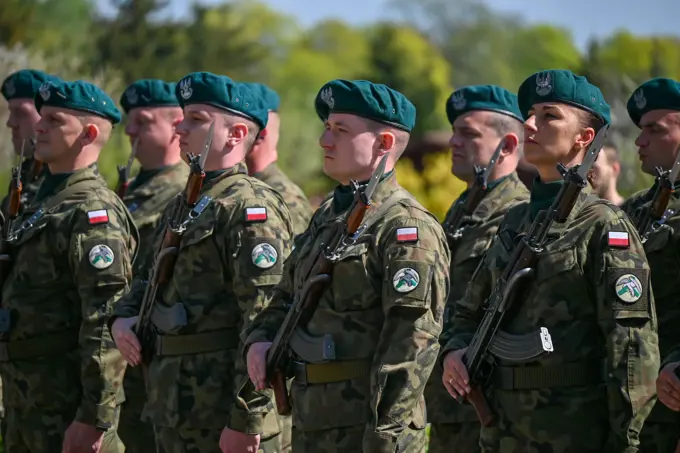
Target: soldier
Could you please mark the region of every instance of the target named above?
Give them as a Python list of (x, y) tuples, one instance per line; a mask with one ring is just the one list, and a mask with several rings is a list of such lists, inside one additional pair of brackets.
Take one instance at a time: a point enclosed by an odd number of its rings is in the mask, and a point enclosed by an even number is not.
[(35, 197), (10, 234), (11, 271), (2, 288), (2, 322), (0, 372), (6, 385), (7, 433), (5, 448), (10, 452), (124, 452), (116, 433), (119, 406), (123, 399), (122, 382), (125, 364), (113, 343), (107, 323), (113, 304), (129, 287), (139, 234), (124, 205), (97, 172), (97, 160), (115, 125), (120, 121), (120, 113), (111, 98), (99, 88), (86, 82), (71, 82), (45, 82), (35, 99), (35, 108), (42, 115), (36, 126), (36, 157), (49, 166), (49, 172)]
[[(147, 277), (149, 268), (153, 261), (153, 236), (160, 222), (160, 218), (167, 204), (184, 188), (188, 175), (188, 166), (181, 160), (179, 138), (175, 129), (184, 116), (175, 94), (175, 84), (155, 79), (147, 79), (134, 82), (125, 91), (120, 100), (120, 104), (128, 117), (125, 131), (132, 143), (138, 140), (135, 157), (141, 165), (139, 173), (131, 182), (123, 199), (139, 230), (140, 238), (138, 257), (133, 266), (133, 276)], [(144, 382), (140, 367), (127, 367), (124, 381), (126, 400), (122, 408), (118, 432), (126, 447), (126, 451), (132, 453), (138, 452), (143, 453), (156, 451), (152, 426), (142, 421), (141, 416), (145, 397)]]
[[(323, 86), (316, 97), (315, 107), (326, 128), (319, 141), (324, 151), (324, 173), (339, 183), (332, 196), (314, 214), (307, 231), (297, 238), (294, 250), (286, 263), (283, 277), (270, 304), (245, 332), (249, 376), (257, 389), (265, 387), (265, 357), (278, 328), (303, 284), (321, 243), (329, 244), (353, 201), (352, 180), (364, 187), (384, 157), (387, 172), (375, 189), (361, 235), (343, 250), (334, 265), (330, 286), (322, 295), (317, 308), (306, 325), (297, 327), (298, 337), (309, 341), (309, 349), (290, 342), (295, 377), (292, 385), (293, 451), (297, 453), (412, 452), (424, 451), (426, 445), (424, 389), (438, 352), (444, 305), (449, 288), (448, 266), (450, 255), (443, 230), (437, 220), (397, 183), (393, 168), (406, 146), (415, 122), (415, 107), (405, 96), (389, 87), (367, 81), (332, 80)], [(320, 363), (321, 342), (334, 345), (335, 357)]]
[[(535, 268), (536, 275), (506, 316), (502, 329), (516, 335), (533, 333), (539, 326), (546, 328), (550, 336), (546, 341), (549, 352), (517, 365), (499, 358), (489, 379), (488, 395), (496, 424), (481, 429), (482, 452), (551, 452), (572, 453), (638, 451), (640, 429), (653, 404), (654, 384), (659, 364), (655, 313), (648, 266), (640, 239), (628, 217), (620, 208), (595, 196), (588, 184), (580, 193), (566, 221), (552, 224)], [(550, 207), (564, 184), (557, 163), (569, 166), (579, 165), (598, 131), (610, 121), (610, 109), (598, 88), (582, 77), (565, 70), (548, 70), (529, 76), (518, 89), (518, 102), (524, 119), (524, 156), (539, 172), (531, 190), (530, 201), (511, 208), (500, 226), (496, 237), (473, 276), (464, 298), (457, 302), (449, 342), (442, 349), (444, 371), (443, 382), (453, 397), (466, 396), (471, 392), (466, 368), (461, 358), (475, 333), (484, 311), (484, 302), (509, 260), (519, 235), (525, 233), (538, 214)]]
[[(636, 142), (643, 172), (654, 176), (657, 166), (669, 171), (673, 167), (680, 144), (680, 82), (668, 79), (653, 79), (639, 86), (628, 100), (627, 107), (630, 118), (641, 130)], [(680, 343), (678, 324), (680, 317), (680, 307), (677, 302), (677, 289), (680, 282), (680, 265), (677, 246), (680, 235), (680, 194), (676, 190), (671, 196), (667, 208), (672, 210), (670, 217), (649, 235), (643, 245), (650, 265), (659, 326), (659, 346), (661, 357), (665, 359), (672, 348)], [(680, 437), (677, 429), (680, 422), (680, 415), (669, 410), (662, 404), (656, 403), (642, 430), (640, 453), (672, 452)], [(643, 210), (649, 208), (658, 183), (651, 188), (632, 195), (622, 207), (636, 221)], [(663, 384), (658, 387), (659, 397), (663, 401), (668, 386)], [(672, 372), (662, 372), (659, 379), (664, 382), (673, 376)], [(672, 370), (677, 363), (673, 363), (666, 371)]]
[(621, 171), (621, 167), (617, 149), (611, 145), (605, 145), (598, 156), (593, 169), (593, 174), (591, 179), (591, 183), (596, 194), (601, 198), (605, 199), (618, 206), (623, 205), (624, 199), (619, 193), (617, 189), (617, 181)]
[[(274, 286), (281, 278), (283, 264), (292, 244), (292, 225), (286, 205), (278, 193), (264, 183), (247, 175), (245, 156), (252, 147), (260, 130), (266, 128), (268, 112), (260, 96), (249, 88), (226, 77), (203, 72), (186, 75), (176, 87), (176, 95), (183, 108), (184, 119), (177, 127), (183, 156), (208, 152), (204, 165), (206, 176), (201, 194), (213, 197), (203, 212), (186, 225), (170, 284), (160, 292), (151, 317), (158, 332), (154, 347), (155, 353), (148, 369), (147, 399), (143, 416), (154, 425), (158, 453), (213, 453), (220, 446), (223, 452), (246, 452), (248, 447), (257, 448), (262, 437), (262, 452), (278, 452), (278, 425), (274, 412), (269, 411), (269, 397), (254, 392), (236, 400), (237, 389), (246, 378), (245, 362), (238, 352), (241, 347), (239, 334), (268, 303)], [(145, 284), (143, 277), (137, 276), (132, 290), (119, 304), (112, 319), (114, 340), (132, 367), (141, 364), (141, 346), (131, 328), (136, 321)], [(208, 150), (201, 149), (212, 122), (215, 134)], [(172, 202), (163, 214), (162, 227), (172, 214)], [(267, 417), (274, 421), (274, 431), (263, 430)], [(160, 229), (155, 241), (163, 239)]]
[[(37, 70), (25, 69), (13, 73), (4, 80), (1, 91), (8, 103), (9, 111), (7, 126), (12, 132), (12, 140), (15, 153), (20, 156), (23, 148), (24, 159), (21, 166), (21, 178), (23, 187), (21, 199), (22, 209), (29, 205), (42, 182), (46, 169), (41, 162), (35, 159), (34, 154), (35, 142), (34, 138), (35, 126), (41, 117), (35, 109), (34, 99), (41, 85), (47, 81), (58, 82), (59, 78)], [(6, 196), (2, 202), (2, 211), (6, 212), (8, 200)]]
[(303, 191), (282, 172), (276, 163), (278, 156), (277, 146), (280, 132), (280, 118), (278, 113), (280, 101), (279, 95), (273, 90), (265, 85), (253, 83), (248, 85), (259, 92), (267, 104), (269, 111), (267, 128), (261, 131), (253, 149), (246, 158), (249, 174), (266, 183), (278, 191), (284, 199), (290, 211), (294, 226), (294, 231), (296, 236), (304, 232), (309, 224), (313, 211), (309, 202)]
[[(455, 176), (466, 182), (468, 187), (451, 206), (443, 223), (451, 252), (450, 278), (451, 287), (444, 316), (444, 329), (439, 343), (445, 346), (448, 339), (445, 333), (450, 327), (455, 302), (462, 298), (472, 275), (493, 238), (503, 217), (511, 207), (528, 200), (529, 192), (517, 175), (516, 170), (521, 153), (522, 119), (515, 95), (500, 87), (489, 85), (464, 87), (454, 92), (446, 103), (447, 116), (454, 130), (450, 140), (453, 162), (452, 171)], [(459, 404), (452, 400), (441, 382), (442, 370), (438, 365), (432, 374), (425, 392), (428, 414), (428, 420), (431, 424), (429, 447), (429, 453), (450, 452), (453, 445), (462, 452), (474, 453), (478, 451), (480, 425), (476, 413), (471, 406)], [(493, 166), (488, 178), (488, 185), (484, 197), (471, 214), (464, 213), (458, 221), (459, 210), (464, 210), (476, 179), (475, 166), (489, 168)], [(501, 140), (505, 142), (494, 166), (491, 160)]]

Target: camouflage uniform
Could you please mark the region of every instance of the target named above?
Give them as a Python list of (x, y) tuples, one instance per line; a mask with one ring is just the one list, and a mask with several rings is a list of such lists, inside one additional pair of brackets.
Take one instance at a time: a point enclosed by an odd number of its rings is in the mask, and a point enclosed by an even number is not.
[(293, 222), (295, 235), (302, 234), (307, 228), (313, 212), (308, 200), (301, 188), (291, 181), (280, 169), (276, 163), (272, 163), (263, 170), (252, 176), (264, 182), (279, 192), (285, 201), (290, 211)]
[[(461, 223), (462, 236), (455, 238), (451, 219), (457, 205), (464, 203), (467, 193), (463, 193), (449, 210), (443, 223), (452, 257), (450, 269), (451, 289), (444, 314), (444, 329), (440, 338), (440, 345), (446, 345), (448, 338), (446, 334), (452, 324), (454, 303), (462, 298), (473, 273), (494, 237), (503, 217), (511, 207), (528, 200), (529, 193), (515, 172), (505, 177), (489, 183), (489, 190), (478, 206), (473, 215), (464, 217)], [(461, 405), (452, 399), (442, 383), (442, 369), (438, 364), (434, 370), (425, 391), (428, 419), (431, 425), (428, 453), (449, 453), (455, 445), (458, 451), (472, 453), (479, 451), (479, 436), (480, 424), (475, 411), (470, 405)]]
[[(214, 198), (203, 213), (188, 226), (182, 240), (171, 282), (157, 300), (152, 318), (160, 332), (156, 345), (162, 344), (163, 353), (155, 355), (149, 366), (147, 398), (142, 418), (154, 424), (158, 453), (201, 452), (217, 452), (221, 432), (225, 426), (244, 432), (259, 432), (264, 428), (262, 452), (278, 453), (278, 424), (272, 411), (266, 418), (262, 411), (271, 410), (270, 398), (256, 393), (245, 395), (245, 402), (235, 400), (236, 391), (248, 376), (241, 356), (239, 334), (269, 301), (273, 286), (280, 280), (284, 261), (291, 247), (292, 223), (283, 199), (267, 185), (247, 175), (245, 163), (241, 163), (216, 175), (208, 174), (201, 194)], [(145, 284), (139, 275), (130, 291), (115, 310), (115, 316), (137, 316)], [(186, 312), (186, 325), (179, 325), (168, 314), (179, 307)], [(164, 226), (174, 204), (172, 202), (164, 212), (160, 228)], [(260, 260), (274, 257), (265, 264)], [(159, 228), (156, 241), (162, 237)]]
[(3, 313), (11, 317), (11, 322), (2, 335), (3, 359), (0, 363), (0, 373), (4, 379), (8, 427), (5, 448), (10, 452), (53, 453), (61, 450), (65, 430), (73, 420), (107, 429), (101, 452), (124, 452), (115, 432), (119, 408), (124, 396), (121, 388), (125, 363), (113, 344), (107, 324), (114, 303), (129, 287), (138, 234), (133, 222), (123, 204), (97, 173), (94, 165), (67, 175), (50, 176), (46, 179), (33, 203), (17, 222), (18, 236), (11, 244), (13, 263), (10, 275), (3, 287), (2, 300)]
[[(676, 191), (671, 196), (667, 209), (672, 209), (674, 213), (663, 226), (650, 235), (644, 244), (644, 247), (651, 271), (652, 284), (659, 327), (659, 347), (662, 359), (668, 355), (672, 347), (680, 343), (680, 332), (677, 327), (680, 322), (680, 307), (677, 303), (677, 292), (680, 285), (680, 253), (678, 249), (680, 242), (680, 194)], [(680, 424), (680, 414), (671, 410), (658, 401), (645, 423), (641, 436), (640, 453), (672, 452), (680, 437), (677, 429)], [(632, 219), (636, 218), (639, 209), (649, 208), (656, 186), (648, 190), (638, 192), (626, 201), (622, 207)]]
[[(165, 207), (183, 189), (188, 177), (188, 165), (182, 162), (151, 174), (142, 172), (132, 181), (123, 200), (134, 220), (139, 231), (140, 241), (138, 256), (133, 267), (133, 275), (146, 278), (152, 263), (155, 250), (153, 249), (154, 235)], [(140, 421), (145, 398), (145, 388), (141, 367), (127, 367), (124, 379), (124, 385), (126, 400), (122, 408), (118, 433), (125, 444), (127, 452), (154, 452), (155, 444), (152, 425)], [(151, 175), (149, 179), (145, 178), (147, 174)]]
[[(296, 362), (291, 397), (293, 408), (293, 448), (294, 453), (424, 452), (426, 441), (423, 389), (434, 365), (439, 347), (437, 340), (441, 330), (444, 305), (449, 288), (448, 266), (449, 254), (444, 233), (437, 220), (397, 183), (395, 175), (391, 174), (378, 184), (366, 222), (374, 215), (375, 222), (369, 226), (355, 244), (346, 249), (335, 264), (331, 286), (323, 295), (304, 332), (298, 327), (299, 335), (310, 335), (314, 341), (330, 334), (335, 345), (336, 361), (315, 363), (314, 354), (291, 344)], [(335, 197), (322, 205), (313, 217), (308, 230), (296, 239), (295, 248), (285, 265), (283, 277), (270, 304), (247, 330), (246, 347), (254, 342), (272, 341), (295, 295), (303, 285), (318, 248), (337, 232), (351, 202), (349, 187), (336, 188)], [(415, 280), (406, 282), (404, 270), (417, 272)]]
[[(583, 190), (566, 222), (551, 226), (545, 248), (539, 255), (536, 277), (520, 298), (521, 304), (507, 316), (503, 329), (511, 334), (526, 334), (545, 326), (551, 335), (554, 351), (521, 366), (511, 366), (500, 359), (490, 381), (490, 403), (497, 417), (496, 426), (481, 429), (482, 451), (508, 453), (569, 452), (636, 452), (642, 424), (652, 408), (659, 363), (655, 313), (648, 266), (639, 237), (624, 211), (603, 200), (597, 201), (589, 185)], [(482, 306), (509, 259), (519, 233), (526, 232), (538, 209), (546, 209), (555, 197), (562, 182), (544, 184), (536, 180), (532, 188), (531, 201), (512, 208), (502, 222), (496, 238), (474, 274), (464, 298), (457, 303), (449, 340), (442, 353), (467, 347), (483, 314)], [(637, 284), (635, 298), (621, 291), (626, 275)], [(609, 242), (625, 236), (625, 243)]]

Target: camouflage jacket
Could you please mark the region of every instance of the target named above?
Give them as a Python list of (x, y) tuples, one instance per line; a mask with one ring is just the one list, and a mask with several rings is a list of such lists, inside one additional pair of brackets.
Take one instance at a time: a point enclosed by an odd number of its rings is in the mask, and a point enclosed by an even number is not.
[[(363, 445), (351, 446), (357, 451), (394, 451), (404, 425), (424, 430), (424, 387), (435, 363), (439, 347), (438, 338), (441, 331), (444, 305), (449, 288), (448, 266), (450, 255), (443, 230), (437, 220), (397, 183), (394, 173), (378, 184), (365, 222), (371, 222), (371, 211), (377, 220), (365, 230), (355, 243), (342, 252), (333, 268), (332, 281), (305, 329), (297, 328), (316, 339), (330, 335), (335, 346), (335, 360), (331, 364), (351, 364), (364, 371), (350, 380), (333, 378), (325, 384), (301, 383), (296, 376), (292, 386), (293, 424), (299, 430), (324, 430), (350, 426), (364, 425)], [(256, 319), (247, 332), (246, 347), (255, 342), (272, 341), (287, 312), (287, 308), (303, 285), (321, 243), (326, 243), (343, 225), (347, 212), (335, 212), (336, 200), (332, 199), (322, 205), (313, 216), (308, 230), (296, 239), (294, 250), (285, 265), (283, 279), (276, 289), (272, 302)], [(381, 214), (381, 207), (388, 199), (398, 201)], [(302, 360), (296, 348), (297, 359)]]
[[(455, 231), (451, 223), (455, 208), (463, 202), (462, 197), (455, 201), (447, 213), (443, 225), (452, 255), (450, 270), (451, 287), (444, 315), (444, 327), (439, 343), (444, 345), (448, 342), (447, 332), (450, 328), (453, 317), (455, 302), (462, 299), (469, 282), (483, 255), (490, 245), (504, 216), (511, 207), (528, 200), (530, 192), (514, 172), (498, 182), (484, 197), (472, 215), (462, 217), (460, 236), (454, 238)], [(478, 421), (476, 413), (470, 405), (461, 405), (453, 400), (442, 384), (442, 369), (437, 366), (433, 372), (425, 392), (427, 407), (428, 421), (434, 423), (474, 422)]]
[(2, 308), (9, 311), (11, 329), (4, 334), (9, 361), (0, 362), (0, 370), (4, 383), (4, 403), (25, 416), (33, 411), (73, 409), (75, 420), (105, 426), (114, 422), (118, 404), (124, 400), (121, 387), (125, 364), (113, 343), (107, 323), (115, 302), (129, 287), (138, 236), (136, 228), (124, 205), (97, 173), (94, 165), (74, 172), (44, 199), (31, 205), (16, 224), (17, 238), (11, 242), (12, 270), (2, 289)]
[[(21, 169), (22, 192), (20, 197), (21, 203), (20, 214), (30, 205), (33, 199), (36, 194), (41, 183), (44, 179), (47, 169), (46, 165), (41, 166), (42, 170), (36, 173), (36, 169), (34, 166), (36, 162), (34, 158), (28, 158), (23, 161)], [(9, 205), (9, 190), (10, 186), (8, 186), (8, 191), (6, 195), (3, 199), (0, 206), (4, 215), (6, 216)], [(12, 183), (10, 179), (10, 185)]]
[(137, 226), (140, 236), (140, 243), (138, 257), (133, 266), (133, 273), (136, 277), (140, 271), (147, 272), (153, 259), (153, 238), (163, 212), (168, 203), (179, 193), (184, 189), (188, 176), (188, 165), (181, 161), (179, 163), (164, 169), (149, 180), (137, 186), (134, 179), (130, 183), (129, 189), (123, 199)]
[(253, 175), (256, 178), (264, 182), (281, 194), (289, 209), (293, 222), (295, 236), (303, 233), (307, 228), (313, 213), (313, 210), (307, 198), (301, 188), (291, 181), (280, 169), (276, 163), (272, 163), (265, 169)]
[[(667, 208), (675, 211), (668, 220), (645, 241), (644, 247), (651, 271), (651, 279), (658, 321), (659, 347), (662, 359), (666, 358), (672, 348), (676, 345), (680, 345), (680, 304), (678, 304), (678, 288), (680, 288), (680, 193), (677, 191), (672, 194)], [(648, 208), (656, 188), (655, 186), (650, 189), (636, 193), (627, 200), (622, 207), (634, 221), (640, 213), (642, 208)], [(669, 410), (661, 403), (657, 403), (654, 410), (650, 416), (650, 421), (659, 419), (680, 421), (680, 415)]]
[[(171, 282), (159, 292), (152, 318), (162, 337), (188, 343), (190, 336), (211, 333), (225, 337), (214, 351), (191, 354), (155, 355), (149, 365), (148, 378), (148, 397), (144, 411), (144, 418), (161, 427), (189, 426), (198, 429), (221, 429), (227, 426), (242, 432), (261, 433), (270, 403), (269, 394), (245, 394), (245, 401), (236, 401), (235, 393), (247, 377), (244, 361), (238, 352), (241, 348), (239, 334), (270, 301), (274, 285), (280, 281), (284, 262), (292, 245), (292, 225), (287, 208), (279, 194), (265, 184), (247, 175), (246, 165), (242, 163), (203, 183), (202, 195), (212, 196), (212, 200), (202, 214), (189, 224), (182, 238)], [(146, 283), (140, 276), (136, 276), (132, 289), (116, 307), (115, 316), (131, 317), (138, 314)], [(162, 313), (171, 311), (177, 307), (186, 313), (186, 323), (161, 323)], [(171, 202), (165, 210), (155, 239), (156, 245), (175, 204)]]
[[(624, 211), (603, 200), (593, 201), (592, 189), (588, 185), (581, 193), (565, 224), (554, 223), (548, 233), (548, 241), (538, 259), (535, 278), (521, 295), (521, 305), (504, 320), (503, 330), (512, 334), (529, 334), (544, 326), (551, 335), (554, 351), (539, 357), (525, 365), (553, 371), (560, 376), (564, 367), (580, 364), (591, 367), (598, 381), (605, 383), (607, 391), (599, 384), (570, 387), (537, 388), (505, 390), (491, 390), (493, 403), (504, 412), (512, 414), (514, 423), (535, 427), (549, 422), (552, 430), (560, 430), (560, 422), (568, 412), (570, 418), (597, 429), (609, 417), (608, 439), (597, 439), (603, 451), (637, 451), (639, 432), (652, 407), (659, 364), (657, 326), (649, 268), (639, 236)], [(509, 211), (499, 228), (498, 234), (473, 276), (465, 296), (457, 302), (449, 340), (440, 357), (450, 351), (467, 347), (484, 313), (483, 305), (509, 259), (519, 233), (527, 231), (531, 223), (530, 203), (522, 203)], [(509, 364), (499, 359), (499, 367), (512, 368)]]

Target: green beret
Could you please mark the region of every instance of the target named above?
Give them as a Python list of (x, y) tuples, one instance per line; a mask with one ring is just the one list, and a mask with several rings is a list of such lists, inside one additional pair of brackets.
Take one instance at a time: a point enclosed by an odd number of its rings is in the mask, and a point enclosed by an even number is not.
[(40, 112), (41, 106), (49, 106), (86, 112), (108, 119), (115, 125), (121, 121), (121, 113), (113, 101), (102, 89), (95, 85), (84, 81), (79, 80), (71, 82), (61, 81), (56, 83), (48, 81), (41, 86), (34, 100), (36, 109)]
[(547, 70), (533, 74), (522, 83), (518, 91), (518, 99), (520, 110), (524, 118), (528, 118), (528, 113), (534, 104), (548, 102), (565, 103), (585, 110), (600, 118), (607, 124), (611, 121), (610, 107), (605, 100), (601, 90), (596, 86), (590, 83), (585, 77), (576, 75), (568, 70)]
[(667, 78), (654, 78), (644, 83), (637, 88), (631, 97), (627, 100), (627, 108), (629, 116), (634, 123), (638, 126), (642, 116), (649, 111), (658, 110), (675, 110), (680, 111), (680, 82)]
[(127, 87), (120, 99), (120, 105), (127, 114), (131, 109), (141, 107), (153, 107), (180, 106), (175, 93), (175, 83), (171, 83), (156, 79), (143, 79), (134, 82)]
[(280, 97), (277, 92), (272, 89), (264, 84), (256, 83), (244, 83), (260, 95), (264, 99), (266, 104), (269, 111), (274, 112), (278, 112), (280, 104)]
[(208, 104), (254, 121), (262, 130), (266, 127), (268, 120), (268, 109), (264, 99), (251, 87), (246, 84), (237, 82), (228, 77), (207, 72), (195, 72), (187, 75), (176, 85), (175, 94), (182, 107), (193, 104)]
[(326, 83), (317, 94), (315, 101), (315, 108), (318, 115), (322, 120), (326, 120), (331, 113), (345, 113), (355, 115), (391, 125), (409, 132), (413, 129), (416, 119), (416, 108), (403, 94), (384, 85), (364, 80), (347, 80), (337, 79)]
[(44, 82), (49, 81), (57, 82), (61, 80), (58, 77), (47, 74), (43, 71), (30, 69), (24, 69), (10, 74), (3, 82), (1, 90), (3, 95), (7, 101), (20, 98), (34, 99), (40, 87)]
[(493, 85), (474, 85), (461, 88), (453, 92), (447, 101), (446, 106), (446, 111), (449, 122), (453, 125), (456, 118), (468, 112), (477, 110), (492, 111), (510, 116), (521, 122), (524, 121), (520, 111), (516, 95), (503, 88)]

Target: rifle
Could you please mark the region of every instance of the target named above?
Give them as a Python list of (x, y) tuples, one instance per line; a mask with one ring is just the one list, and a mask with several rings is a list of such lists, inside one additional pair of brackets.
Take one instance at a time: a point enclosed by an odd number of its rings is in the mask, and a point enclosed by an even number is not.
[(501, 331), (500, 327), (505, 315), (517, 301), (519, 283), (534, 277), (539, 253), (543, 251), (547, 236), (553, 222), (564, 223), (571, 212), (582, 190), (587, 184), (587, 175), (595, 161), (604, 141), (608, 125), (604, 126), (598, 133), (591, 144), (581, 164), (568, 169), (560, 163), (556, 166), (562, 176), (564, 183), (550, 208), (536, 216), (527, 234), (522, 237), (516, 246), (501, 276), (495, 283), (490, 295), (485, 302), (486, 309), (483, 319), (463, 356), (463, 361), (468, 371), (471, 392), (465, 397), (474, 407), (482, 426), (491, 426), (495, 418), (484, 393), (484, 388), (490, 377), (495, 363), (494, 357), (502, 359), (509, 363), (524, 363), (553, 350), (552, 341), (547, 328), (541, 327), (539, 331), (523, 335), (513, 335)]
[(662, 226), (674, 212), (672, 209), (667, 209), (671, 196), (675, 191), (674, 186), (680, 171), (680, 145), (677, 150), (673, 167), (669, 171), (665, 171), (660, 167), (655, 167), (656, 177), (655, 183), (656, 188), (650, 204), (647, 208), (643, 208), (638, 214), (636, 221), (636, 228), (644, 244), (652, 233)]
[(460, 203), (455, 206), (451, 219), (449, 223), (451, 234), (447, 234), (449, 241), (449, 246), (453, 254), (455, 246), (455, 242), (461, 238), (462, 232), (461, 224), (463, 217), (472, 215), (486, 194), (488, 187), (488, 178), (495, 167), (501, 152), (505, 145), (506, 140), (503, 138), (499, 143), (486, 168), (475, 165), (474, 169), (475, 175), (474, 183), (471, 188), (464, 203)]
[[(302, 288), (295, 296), (293, 303), (276, 335), (267, 355), (266, 366), (266, 379), (274, 393), (278, 413), (285, 416), (290, 414), (292, 410), (286, 385), (286, 366), (290, 341), (296, 328), (306, 326), (314, 313), (323, 294), (330, 284), (333, 267), (342, 250), (353, 243), (363, 231), (361, 227), (366, 213), (371, 206), (371, 198), (379, 181), (384, 173), (387, 157), (386, 155), (378, 165), (366, 187), (362, 190), (356, 181), (350, 181), (354, 191), (354, 201), (345, 218), (343, 230), (340, 234), (331, 239), (331, 243), (325, 247), (322, 243), (315, 261), (309, 272)], [(249, 386), (254, 389), (253, 383), (247, 377), (241, 389)]]
[(155, 256), (154, 265), (150, 273), (141, 305), (139, 319), (135, 327), (135, 332), (142, 346), (142, 360), (145, 371), (153, 356), (153, 343), (156, 333), (151, 319), (154, 305), (159, 289), (168, 283), (172, 277), (182, 236), (191, 222), (200, 215), (210, 202), (211, 198), (206, 196), (199, 198), (205, 176), (204, 165), (209, 152), (213, 137), (214, 127), (214, 121), (210, 127), (201, 153), (197, 156), (192, 153), (187, 153), (190, 171), (185, 188), (175, 199), (173, 208), (164, 229), (162, 238)]
[(139, 137), (137, 137), (133, 144), (132, 150), (130, 155), (126, 166), (117, 165), (118, 178), (117, 184), (115, 190), (116, 194), (122, 199), (126, 195), (129, 184), (129, 178), (132, 166), (137, 153), (137, 150), (139, 141)]

